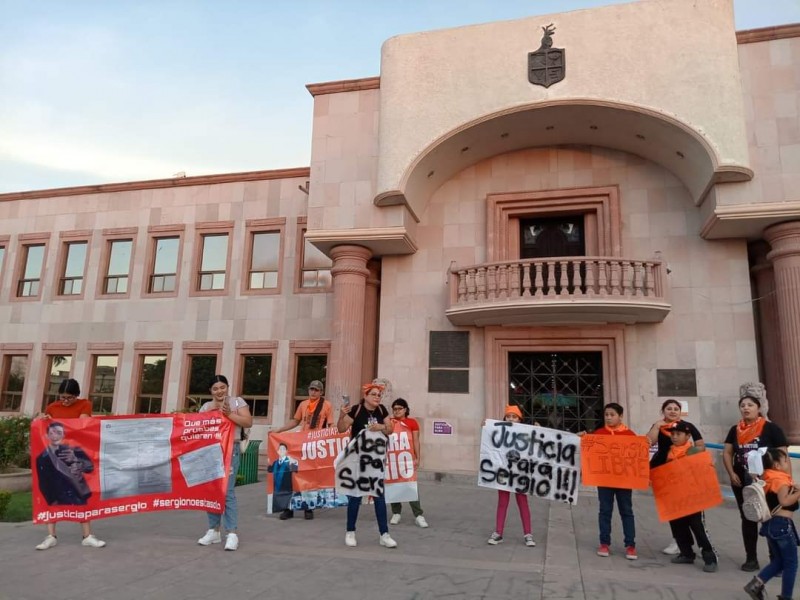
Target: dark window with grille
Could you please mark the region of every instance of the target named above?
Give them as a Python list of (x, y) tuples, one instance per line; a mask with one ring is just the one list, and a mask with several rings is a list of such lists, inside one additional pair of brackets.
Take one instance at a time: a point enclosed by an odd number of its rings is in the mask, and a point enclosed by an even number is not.
[(469, 332), (454, 331), (431, 331), (429, 341), (429, 366), (428, 391), (439, 393), (469, 393)]

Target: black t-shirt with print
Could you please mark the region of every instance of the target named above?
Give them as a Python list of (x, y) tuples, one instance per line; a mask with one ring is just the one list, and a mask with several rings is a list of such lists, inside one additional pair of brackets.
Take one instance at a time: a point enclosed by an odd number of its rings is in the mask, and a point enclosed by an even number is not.
[(353, 421), (351, 428), (351, 438), (355, 438), (369, 423), (371, 418), (374, 418), (377, 423), (383, 424), (385, 419), (388, 418), (388, 410), (382, 405), (378, 405), (374, 411), (369, 411), (363, 403), (361, 403), (351, 408), (348, 415)]
[(747, 444), (740, 446), (737, 439), (737, 425), (732, 426), (725, 440), (725, 444), (732, 444), (734, 453), (733, 456), (733, 467), (734, 471), (742, 480), (743, 484), (747, 484), (744, 480), (747, 470), (747, 463), (746, 454), (750, 451), (762, 447), (774, 448), (779, 447), (788, 447), (788, 442), (784, 433), (780, 427), (769, 421), (765, 422), (760, 435)]

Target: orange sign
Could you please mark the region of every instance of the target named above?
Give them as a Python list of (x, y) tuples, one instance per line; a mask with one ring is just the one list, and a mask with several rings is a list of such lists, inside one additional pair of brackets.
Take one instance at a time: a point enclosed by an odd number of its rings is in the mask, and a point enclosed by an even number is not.
[(649, 485), (649, 442), (645, 436), (619, 435), (596, 435), (588, 434), (581, 437), (581, 480), (584, 485), (628, 489), (647, 489)]
[(669, 521), (714, 507), (723, 502), (720, 486), (710, 453), (703, 451), (667, 463), (652, 470), (651, 477), (656, 506), (661, 521)]

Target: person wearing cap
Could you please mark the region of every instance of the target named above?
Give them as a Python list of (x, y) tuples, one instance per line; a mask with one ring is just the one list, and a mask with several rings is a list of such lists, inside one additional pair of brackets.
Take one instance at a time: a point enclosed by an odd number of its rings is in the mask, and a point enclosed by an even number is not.
[[(670, 560), (674, 564), (693, 564), (696, 558), (693, 546), (695, 541), (701, 549), (702, 556), (704, 563), (703, 572), (716, 572), (718, 568), (716, 553), (711, 543), (705, 528), (704, 513), (700, 511), (669, 521), (673, 536), (678, 545), (680, 552)], [(686, 456), (705, 451), (697, 446), (693, 446), (689, 443), (692, 432), (692, 427), (689, 423), (682, 421), (676, 421), (670, 425), (670, 433), (672, 441), (667, 457), (667, 462), (681, 459)]]
[[(503, 534), (511, 492), (504, 490), (498, 490), (498, 501), (496, 513), (496, 524), (494, 532), (491, 534), (487, 542), (490, 545), (498, 545), (504, 541)], [(523, 539), (525, 545), (532, 548), (536, 545), (532, 535), (530, 510), (528, 504), (527, 495), (523, 493), (515, 493), (515, 497), (523, 527), (524, 536)], [(505, 408), (503, 420), (508, 422), (517, 423), (522, 423), (522, 413), (518, 405), (509, 405)]]
[[(281, 428), (274, 430), (275, 434), (294, 429), (300, 425), (302, 431), (322, 429), (333, 426), (333, 408), (330, 402), (323, 398), (324, 386), (320, 380), (312, 380), (308, 386), (309, 398), (300, 403), (293, 417)], [(281, 512), (280, 520), (286, 520), (294, 517), (292, 508), (287, 508)], [(310, 520), (314, 518), (313, 509), (306, 508), (304, 512), (305, 519)]]
[[(48, 425), (47, 432), (48, 447), (42, 455), (37, 458), (36, 464), (41, 492), (49, 505), (62, 505), (85, 504), (90, 493), (82, 473), (92, 471), (94, 468), (88, 456), (79, 448), (62, 443), (65, 435), (63, 424), (54, 422)], [(92, 408), (90, 400), (79, 398), (81, 392), (79, 383), (74, 379), (64, 379), (58, 387), (59, 398), (47, 406), (44, 412), (38, 418), (51, 419), (91, 418)], [(86, 547), (101, 548), (105, 546), (106, 542), (97, 538), (91, 531), (91, 524), (89, 520), (81, 522), (83, 536), (82, 545)], [(47, 524), (48, 534), (41, 544), (36, 546), (36, 550), (46, 550), (55, 546), (58, 542), (56, 534), (56, 522)]]
[(739, 400), (741, 420), (730, 429), (724, 443), (723, 460), (740, 513), (742, 537), (746, 556), (745, 562), (741, 566), (741, 570), (749, 572), (757, 571), (760, 567), (757, 554), (758, 538), (758, 523), (748, 520), (742, 511), (743, 497), (743, 487), (752, 483), (751, 477), (748, 472), (747, 453), (762, 447), (777, 448), (788, 453), (788, 441), (781, 428), (761, 415), (761, 400), (751, 395), (746, 395)]

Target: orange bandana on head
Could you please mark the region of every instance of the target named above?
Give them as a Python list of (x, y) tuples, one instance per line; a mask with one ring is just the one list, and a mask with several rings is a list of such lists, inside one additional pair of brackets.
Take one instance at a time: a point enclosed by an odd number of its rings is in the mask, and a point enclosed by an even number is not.
[(362, 395), (365, 396), (373, 389), (378, 389), (382, 393), (384, 390), (384, 386), (379, 384), (373, 383), (367, 383), (362, 386)]
[(765, 490), (768, 492), (778, 493), (779, 489), (785, 486), (794, 487), (794, 482), (789, 474), (775, 469), (765, 469), (763, 477), (767, 485)]
[(767, 420), (763, 417), (758, 417), (753, 423), (747, 424), (743, 419), (738, 423), (736, 431), (738, 445), (742, 446), (751, 442), (760, 436), (763, 430), (764, 425)]

